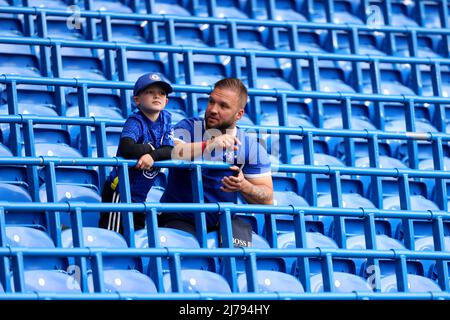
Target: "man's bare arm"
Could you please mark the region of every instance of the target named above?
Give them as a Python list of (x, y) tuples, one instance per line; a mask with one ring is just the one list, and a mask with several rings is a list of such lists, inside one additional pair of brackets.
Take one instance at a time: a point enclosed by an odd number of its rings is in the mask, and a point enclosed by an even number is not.
[(244, 179), (242, 187), (240, 191), (241, 193), (248, 203), (255, 204), (266, 204), (271, 205), (273, 202), (273, 184), (271, 175), (252, 179)]

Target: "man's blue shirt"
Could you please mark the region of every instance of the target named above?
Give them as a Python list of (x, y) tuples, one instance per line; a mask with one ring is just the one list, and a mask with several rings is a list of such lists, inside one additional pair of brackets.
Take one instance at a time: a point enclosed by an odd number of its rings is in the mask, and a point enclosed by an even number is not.
[[(230, 163), (230, 166), (235, 165), (241, 168), (243, 173), (246, 178), (255, 178), (270, 175), (271, 173), (270, 160), (264, 147), (258, 142), (256, 138), (237, 128), (236, 135), (242, 144), (235, 152), (223, 152), (219, 154), (212, 153), (211, 159), (204, 159), (207, 160), (220, 161)], [(191, 171), (188, 169), (182, 169), (170, 168), (167, 187), (160, 201), (167, 203), (178, 203), (183, 202), (190, 203), (194, 202), (193, 190), (191, 182)], [(211, 169), (202, 169), (204, 203), (229, 202), (237, 203), (238, 192), (224, 192), (220, 189), (222, 185), (221, 181), (224, 176), (231, 176), (236, 172), (228, 169), (223, 170)], [(180, 121), (174, 128), (174, 137), (188, 143), (206, 141), (204, 119), (200, 118), (190, 118)], [(218, 214), (207, 214), (207, 225), (212, 226), (216, 225), (218, 221)], [(193, 217), (191, 213), (179, 213), (184, 217), (189, 218)]]

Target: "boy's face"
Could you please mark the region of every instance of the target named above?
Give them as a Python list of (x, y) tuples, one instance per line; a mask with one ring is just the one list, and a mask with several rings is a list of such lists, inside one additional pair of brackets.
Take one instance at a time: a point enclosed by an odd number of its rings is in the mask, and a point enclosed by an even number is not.
[(157, 84), (152, 84), (139, 92), (139, 94), (133, 97), (136, 104), (142, 111), (147, 112), (158, 112), (164, 109), (164, 108), (168, 102), (167, 96), (165, 92), (161, 86)]

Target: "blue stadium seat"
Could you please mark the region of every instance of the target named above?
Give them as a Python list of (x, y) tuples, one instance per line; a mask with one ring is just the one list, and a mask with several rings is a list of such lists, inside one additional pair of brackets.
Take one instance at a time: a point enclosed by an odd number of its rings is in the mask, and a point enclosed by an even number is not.
[[(296, 7), (299, 7), (300, 5), (294, 1), (286, 0), (279, 0), (275, 2), (274, 20), (279, 21), (307, 21), (304, 15), (300, 13)], [(264, 6), (266, 2), (256, 2), (256, 7), (254, 10), (254, 14), (256, 19), (264, 20), (268, 20), (268, 15), (266, 6)]]
[[(346, 166), (342, 161), (330, 155), (323, 153), (314, 153), (314, 159), (313, 165), (318, 166), (344, 167)], [(328, 175), (320, 174), (316, 174), (315, 177), (317, 181), (317, 190), (318, 194), (330, 193), (330, 178)], [(293, 175), (297, 181), (298, 185), (299, 194), (305, 195), (307, 190), (308, 186), (305, 185), (305, 173), (294, 173)], [(304, 155), (300, 154), (291, 158), (291, 164), (298, 165), (304, 165)], [(343, 176), (342, 181), (346, 180)], [(342, 192), (346, 192), (344, 188)]]
[[(124, 119), (119, 109), (112, 108), (105, 106), (89, 105), (88, 109), (89, 111), (87, 117), (94, 117), (99, 120), (104, 119), (112, 120), (113, 119)], [(78, 148), (80, 148), (80, 144), (78, 143), (79, 139), (80, 125), (74, 125), (72, 126), (68, 126), (68, 130), (70, 134), (71, 138), (71, 146)], [(66, 117), (79, 117), (79, 113), (78, 106), (75, 106), (67, 108), (66, 113)], [(120, 132), (122, 128), (118, 127), (107, 127), (107, 134), (113, 132)], [(95, 134), (90, 142), (96, 146)], [(94, 131), (93, 127), (90, 128)], [(119, 144), (117, 142), (116, 146)]]
[[(433, 211), (439, 211), (438, 206), (433, 202), (425, 198), (421, 195), (410, 195), (411, 210), (424, 211), (432, 210)], [(429, 221), (421, 220), (414, 220), (416, 227), (414, 231), (415, 236), (432, 235), (431, 225)], [(400, 196), (391, 196), (383, 199), (383, 209), (390, 210), (401, 210), (400, 200)], [(402, 224), (401, 219), (390, 218), (389, 220), (391, 223), (393, 232), (395, 238), (399, 239), (403, 239), (403, 235)]]
[[(438, 292), (442, 291), (436, 283), (430, 279), (425, 277), (416, 275), (408, 274), (407, 276), (408, 280), (408, 284), (407, 284), (409, 292)], [(398, 292), (396, 274), (391, 275), (381, 278), (381, 292)]]
[[(84, 19), (82, 18), (79, 19), (81, 29), (75, 28), (69, 29), (67, 23), (68, 23), (67, 19), (63, 19), (55, 17), (47, 17), (47, 34), (54, 38), (69, 40), (83, 40), (84, 38), (83, 30), (85, 27)], [(78, 48), (62, 47), (62, 54), (67, 55), (78, 54), (82, 52), (84, 53), (88, 53), (88, 55), (92, 55), (91, 51), (90, 49)], [(67, 10), (67, 7), (63, 10)]]
[[(13, 17), (8, 17), (0, 16), (0, 21), (3, 27), (0, 31), (0, 35), (3, 36), (23, 36), (23, 29), (22, 25), (21, 20)], [(0, 5), (5, 5), (1, 3), (0, 1)]]
[(96, 11), (119, 12), (117, 13), (132, 13), (132, 12), (131, 8), (126, 5), (125, 5), (120, 1), (119, 1), (97, 0), (92, 2), (92, 6), (91, 10)]
[[(83, 227), (82, 231), (83, 233), (83, 237), (84, 247), (124, 249), (129, 248), (123, 236), (116, 232), (105, 229), (93, 227)], [(122, 269), (126, 270), (131, 269), (142, 271), (141, 260), (133, 257), (103, 256), (103, 266), (104, 270), (111, 270)], [(66, 229), (61, 232), (62, 247), (66, 248), (70, 248), (74, 247), (72, 233), (72, 229)], [(74, 258), (70, 257), (69, 259), (70, 265), (75, 265)], [(90, 259), (87, 259), (88, 265), (88, 269), (90, 269)]]
[[(406, 250), (403, 244), (397, 240), (383, 234), (378, 234), (375, 236), (376, 244), (376, 250), (386, 250), (397, 249)], [(365, 234), (361, 234), (356, 236), (348, 237), (346, 243), (346, 248), (350, 250), (366, 250)], [(363, 275), (365, 271), (361, 268), (365, 267), (364, 263), (365, 259), (354, 258), (353, 260), (355, 264), (357, 274)]]
[[(33, 127), (34, 138), (36, 143), (45, 142), (64, 142), (68, 141), (68, 134), (63, 130), (61, 125), (57, 124), (34, 124)], [(18, 106), (18, 114), (29, 115), (34, 115), (48, 117), (58, 117), (57, 112), (53, 108), (39, 104), (35, 105), (27, 103), (25, 104), (20, 103)], [(0, 126), (0, 140), (7, 144), (11, 145), (10, 136), (10, 125), (6, 123), (2, 123)], [(7, 105), (0, 105), (0, 115), (9, 115)], [(21, 139), (23, 142), (23, 127), (19, 126), (20, 130)]]
[[(200, 248), (198, 241), (193, 235), (187, 232), (177, 229), (160, 227), (158, 230), (158, 236), (160, 243), (159, 247), (174, 248), (188, 248), (195, 249)], [(214, 262), (207, 258), (188, 258), (186, 257), (182, 259), (182, 265), (183, 269), (215, 270)], [(142, 229), (135, 232), (135, 242), (136, 248), (148, 248), (148, 238), (146, 229)], [(149, 266), (149, 258), (142, 258), (143, 268), (144, 272), (146, 272)], [(163, 261), (163, 272), (169, 272), (169, 262), (165, 258)]]
[(424, 3), (423, 6), (424, 10), (423, 11), (423, 21), (424, 27), (429, 28), (440, 28), (444, 25), (441, 23), (441, 19), (439, 13), (439, 2), (438, 1), (434, 2)]
[[(336, 242), (332, 239), (320, 233), (306, 232), (306, 238), (307, 248), (338, 248)], [(296, 248), (295, 236), (295, 232), (289, 232), (278, 235), (277, 242), (278, 248), (283, 249), (287, 249)], [(296, 258), (284, 258), (286, 265), (286, 271), (294, 275), (296, 266)]]
[[(435, 188), (435, 180), (433, 179), (425, 178), (420, 179), (426, 184), (428, 193), (426, 198), (432, 199), (436, 199), (436, 196), (434, 188)], [(419, 162), (418, 170), (422, 170), (432, 171), (434, 170), (434, 166), (433, 159), (426, 159)], [(443, 160), (444, 167), (443, 170), (444, 171), (450, 170), (450, 158), (448, 157), (444, 157)]]
[[(147, 43), (146, 42), (145, 35), (143, 26), (141, 26), (141, 22), (133, 22), (116, 20), (111, 23), (111, 27), (112, 37), (114, 41), (123, 42), (143, 44)], [(135, 51), (130, 51), (130, 53), (127, 49), (127, 57), (131, 57), (129, 54), (132, 52), (134, 53)], [(135, 57), (142, 57), (142, 52), (140, 52), (139, 56)]]
[[(56, 157), (82, 158), (82, 156), (79, 151), (71, 147), (65, 143), (37, 143), (34, 145), (35, 149), (35, 156)], [(23, 154), (25, 151), (23, 149)]]
[[(381, 90), (380, 94), (389, 95), (399, 95), (403, 94), (408, 95), (415, 95), (414, 91), (405, 84), (402, 80), (400, 71), (396, 70), (384, 69), (380, 69), (380, 84)], [(369, 94), (373, 93), (371, 76), (369, 70), (362, 70), (363, 78), (363, 93)]]
[[(292, 205), (300, 207), (310, 207), (306, 200), (294, 192), (292, 191), (274, 191), (274, 196), (273, 205), (278, 206), (287, 206)], [(276, 214), (275, 213), (274, 217), (276, 225), (276, 229), (278, 234), (294, 231), (294, 223), (292, 215)], [(324, 231), (323, 223), (320, 221), (314, 220), (312, 216), (305, 216), (305, 220), (306, 227), (308, 232), (319, 232), (323, 233)]]
[[(45, 215), (43, 212), (34, 211), (26, 212), (11, 212), (5, 211), (6, 224), (17, 225), (33, 226), (37, 228), (41, 228), (45, 229), (47, 225)], [(0, 183), (0, 200), (4, 201), (15, 202), (20, 202), (31, 203), (32, 199), (30, 195), (27, 190), (23, 187), (18, 185), (6, 183)]]
[[(333, 276), (334, 280), (333, 282), (334, 292), (339, 293), (362, 292), (372, 291), (372, 289), (366, 280), (356, 275), (342, 272), (333, 272)], [(311, 292), (315, 293), (324, 292), (323, 277), (324, 276), (320, 273), (311, 276), (310, 280), (311, 282)]]
[(57, 293), (73, 294), (82, 293), (78, 282), (72, 276), (61, 270), (30, 270), (24, 272), (25, 288), (25, 292)]
[[(304, 291), (302, 284), (294, 277), (292, 275), (280, 272), (264, 270), (257, 270), (257, 284), (258, 282), (257, 292), (262, 293), (272, 293), (276, 292), (281, 293), (303, 293)], [(237, 277), (239, 292), (248, 292), (247, 281), (247, 276), (244, 272)]]
[[(351, 24), (364, 24), (362, 20), (355, 14), (353, 12), (354, 10), (352, 5), (352, 1), (336, 1), (334, 6), (335, 10), (332, 14), (332, 19), (331, 23), (338, 24), (350, 23)], [(319, 23), (326, 22), (326, 17), (325, 2), (326, 1), (323, 0), (314, 2), (313, 12), (311, 15), (311, 21)]]
[[(182, 0), (171, 0), (167, 1), (163, 0), (155, 0), (153, 10), (151, 13), (156, 14), (167, 14), (179, 16), (191, 16), (190, 12), (184, 7)], [(147, 12), (144, 1), (140, 1), (139, 13), (147, 14)], [(134, 0), (128, 0), (129, 3)]]
[[(407, 163), (408, 157), (407, 140), (387, 140), (391, 155), (396, 158), (401, 160), (402, 162)], [(417, 141), (418, 149), (418, 154), (419, 160), (429, 159), (433, 158), (432, 148), (431, 143), (423, 141)], [(418, 119), (416, 119), (415, 124), (415, 132), (422, 133), (435, 133), (439, 131), (434, 127), (427, 121)], [(394, 120), (392, 121), (387, 121), (385, 125), (385, 130), (393, 132), (406, 132), (406, 126), (405, 121), (401, 120)], [(444, 152), (449, 150), (444, 148)]]
[[(77, 185), (73, 183), (56, 183), (56, 197), (55, 202), (79, 202), (94, 203), (101, 203), (101, 198), (97, 191), (84, 185)], [(90, 227), (94, 227), (98, 226), (99, 212), (97, 211), (83, 211), (82, 216), (83, 226)], [(70, 213), (60, 212), (60, 221), (63, 228), (71, 227)], [(45, 203), (48, 202), (46, 184), (43, 184), (39, 189), (39, 194), (41, 202)]]
[[(415, 240), (415, 251), (421, 252), (422, 251), (435, 251), (433, 236), (425, 236)], [(435, 260), (421, 260), (424, 267), (424, 272), (427, 277), (434, 279), (435, 265)], [(444, 251), (450, 251), (450, 236), (444, 236)]]
[(88, 79), (93, 80), (107, 80), (104, 74), (104, 71), (102, 63), (100, 59), (93, 57), (81, 56), (62, 56), (62, 77), (65, 78)]
[(417, 27), (418, 25), (417, 23), (411, 15), (412, 8), (410, 8), (416, 4), (413, 2), (404, 3), (400, 2), (392, 2), (391, 4), (392, 8), (391, 25), (396, 26), (413, 27)]
[(33, 7), (53, 9), (58, 9), (65, 10), (67, 9), (67, 5), (64, 1), (60, 0), (40, 1), (42, 0), (29, 0), (28, 3), (29, 7)]
[(1, 143), (0, 144), (0, 157), (11, 157), (13, 156), (11, 152), (8, 147), (7, 147)]
[[(382, 51), (382, 42), (380, 38), (373, 34), (367, 33), (359, 32), (358, 36), (359, 44), (357, 49), (359, 55), (369, 54), (373, 56), (386, 56), (386, 53)], [(340, 54), (351, 54), (350, 39), (349, 33), (339, 32), (337, 33), (338, 40), (335, 45), (334, 52)], [(345, 78), (347, 79), (351, 76), (352, 66), (351, 61), (337, 61), (336, 64), (343, 70), (345, 74)], [(359, 65), (360, 65), (362, 69), (369, 69), (370, 65), (362, 61)], [(382, 63), (379, 67), (388, 68), (393, 68), (392, 64), (388, 63)]]
[[(26, 52), (29, 51), (22, 46), (15, 46), (17, 53), (9, 52), (11, 53), (0, 53), (0, 73), (10, 75), (17, 75), (33, 77), (41, 77), (38, 61), (36, 57)], [(20, 50), (25, 51), (25, 53), (20, 53)]]
[[(328, 146), (329, 154), (338, 158), (345, 162), (346, 159), (346, 155), (344, 142), (344, 138), (334, 137), (325, 137), (325, 142), (326, 140)], [(363, 157), (368, 155), (368, 140), (361, 138), (354, 138), (350, 140), (354, 142), (354, 154), (351, 155), (354, 159)], [(362, 131), (366, 130), (375, 131), (378, 129), (367, 119), (353, 117), (350, 119), (351, 123), (351, 130), (357, 130)], [(336, 130), (343, 129), (342, 116), (335, 117), (326, 119), (323, 123), (323, 128)], [(380, 155), (389, 155), (389, 151), (386, 145), (382, 143), (379, 144)]]
[[(107, 293), (131, 293), (146, 294), (157, 293), (156, 286), (150, 278), (144, 274), (136, 270), (116, 270), (105, 270), (103, 271), (105, 291)], [(93, 278), (94, 276), (92, 272), (89, 272), (88, 277), (88, 292), (95, 292), (93, 282)]]
[[(6, 226), (5, 230), (6, 234), (6, 241), (8, 245), (12, 247), (31, 248), (56, 248), (52, 240), (44, 231), (29, 227), (13, 226)], [(67, 266), (67, 262), (63, 259), (55, 256), (51, 257), (33, 256), (28, 256), (24, 258), (24, 266), (25, 270), (48, 270), (63, 269)]]
[[(239, 1), (235, 0), (224, 0), (216, 3), (216, 7), (215, 18), (231, 18), (248, 19), (247, 14), (241, 8)], [(198, 10), (197, 15), (201, 17), (208, 16), (207, 0), (199, 0), (197, 10)]]
[(127, 60), (127, 64), (128, 68), (127, 73), (127, 81), (134, 82), (143, 74), (149, 70), (154, 72), (165, 73), (164, 67), (165, 61), (158, 60), (157, 58), (152, 58), (150, 54), (147, 59), (139, 58), (141, 59), (129, 58)]
[[(374, 204), (368, 199), (356, 193), (342, 193), (342, 208), (364, 208), (366, 209), (375, 208)], [(364, 224), (363, 219), (346, 217), (345, 219), (345, 233), (348, 238), (355, 235), (364, 234)], [(334, 220), (333, 216), (319, 216), (320, 221), (324, 224), (325, 234), (335, 239), (336, 237), (334, 226)], [(375, 227), (377, 233), (391, 235), (392, 232), (390, 224), (387, 220), (381, 219), (376, 219)], [(317, 196), (317, 207), (332, 207), (332, 199), (331, 194)]]
[[(407, 169), (406, 165), (399, 160), (391, 157), (380, 155), (379, 158), (379, 162), (378, 167), (387, 169), (388, 168), (403, 169)], [(358, 180), (362, 181), (364, 188), (364, 194), (367, 198), (371, 196), (370, 191), (370, 184), (371, 180), (370, 176), (357, 176)], [(355, 167), (366, 168), (370, 168), (370, 161), (368, 156), (356, 159), (355, 163)], [(393, 178), (384, 177), (383, 180), (388, 180)], [(387, 193), (384, 187), (383, 189), (383, 193)]]
[[(79, 286), (69, 274), (63, 270), (68, 266), (66, 259), (55, 256), (51, 257), (37, 256), (28, 256), (24, 258), (24, 269), (25, 291), (50, 292), (80, 292)], [(48, 249), (55, 248), (54, 243), (46, 233), (40, 230), (26, 227), (5, 227), (8, 246), (15, 247)], [(18, 276), (17, 274), (12, 276)]]
[[(228, 283), (221, 275), (208, 271), (203, 270), (185, 269), (180, 270), (182, 285), (182, 289), (184, 293), (232, 293)], [(171, 277), (170, 273), (166, 273), (163, 277), (164, 292), (173, 292), (171, 282)]]

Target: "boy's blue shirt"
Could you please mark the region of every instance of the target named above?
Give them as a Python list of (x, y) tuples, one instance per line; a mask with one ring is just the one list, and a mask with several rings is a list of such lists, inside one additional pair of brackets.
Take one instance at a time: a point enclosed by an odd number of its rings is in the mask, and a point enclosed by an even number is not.
[[(162, 146), (174, 146), (173, 133), (173, 128), (171, 122), (171, 113), (165, 110), (161, 111), (157, 120), (153, 122), (144, 115), (141, 110), (137, 109), (134, 113), (129, 116), (125, 123), (121, 134), (121, 138), (132, 138), (136, 143), (141, 144), (145, 143), (151, 145), (152, 148), (156, 149)], [(133, 202), (142, 202), (146, 200), (147, 194), (154, 183), (156, 177), (161, 170), (158, 168), (153, 168), (150, 170), (137, 170), (130, 167), (129, 174), (131, 197)], [(117, 168), (113, 168), (108, 179), (111, 184), (115, 186), (112, 188), (119, 192), (119, 187), (116, 178), (118, 175)], [(120, 151), (118, 150), (116, 156), (121, 157)]]

